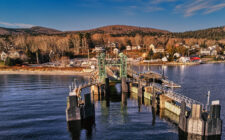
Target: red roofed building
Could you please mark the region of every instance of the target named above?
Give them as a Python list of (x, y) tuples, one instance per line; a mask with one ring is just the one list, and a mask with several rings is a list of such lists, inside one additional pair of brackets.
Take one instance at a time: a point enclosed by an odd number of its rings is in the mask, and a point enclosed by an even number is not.
[(191, 57), (190, 60), (193, 61), (200, 61), (201, 60), (200, 57)]

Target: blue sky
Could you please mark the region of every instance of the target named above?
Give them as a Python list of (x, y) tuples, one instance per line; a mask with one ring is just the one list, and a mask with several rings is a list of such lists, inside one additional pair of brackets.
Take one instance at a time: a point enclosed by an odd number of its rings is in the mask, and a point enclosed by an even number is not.
[(0, 27), (21, 28), (25, 28), (35, 26), (43, 26), (58, 29), (63, 31), (74, 30), (81, 30), (94, 28), (107, 25), (116, 25), (114, 24), (130, 25), (163, 29), (176, 32), (221, 26), (225, 25), (225, 0), (0, 0)]

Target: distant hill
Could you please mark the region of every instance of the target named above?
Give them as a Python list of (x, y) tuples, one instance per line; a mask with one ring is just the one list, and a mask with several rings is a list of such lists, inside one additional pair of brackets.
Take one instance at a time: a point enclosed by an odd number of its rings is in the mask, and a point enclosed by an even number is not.
[(181, 38), (198, 38), (213, 39), (217, 40), (224, 39), (225, 39), (225, 26), (220, 26), (222, 27), (218, 27), (212, 28), (204, 29), (193, 31), (189, 31), (177, 33), (172, 33), (174, 37)]
[(62, 33), (61, 31), (53, 29), (43, 27), (35, 26), (36, 27), (28, 28), (6, 28), (0, 27), (0, 35), (15, 35), (28, 34), (32, 34), (36, 35), (41, 34), (58, 34)]
[(114, 37), (129, 36), (134, 37), (136, 34), (152, 36), (159, 36), (163, 35), (169, 38), (195, 38), (199, 39), (200, 38), (211, 39), (216, 40), (225, 39), (225, 26), (218, 27), (205, 29), (193, 31), (181, 32), (172, 32), (165, 30), (151, 28), (143, 27), (132, 26), (122, 25), (111, 25), (109, 26), (105, 26), (93, 29), (88, 30), (74, 31), (65, 31), (65, 32), (54, 29), (43, 27), (37, 26), (30, 28), (6, 28), (0, 27), (0, 35), (24, 35), (22, 34), (37, 35), (43, 34), (50, 35), (61, 34), (82, 33), (87, 33), (96, 34), (94, 33), (108, 34), (112, 35)]
[(68, 31), (71, 32), (88, 32), (93, 33), (97, 32), (101, 33), (116, 34), (127, 34), (133, 32), (140, 32), (147, 33), (151, 32), (164, 33), (169, 33), (169, 31), (165, 30), (157, 29), (153, 28), (141, 27), (134, 26), (122, 25), (112, 25), (108, 26), (105, 26), (93, 29), (88, 30), (76, 31)]

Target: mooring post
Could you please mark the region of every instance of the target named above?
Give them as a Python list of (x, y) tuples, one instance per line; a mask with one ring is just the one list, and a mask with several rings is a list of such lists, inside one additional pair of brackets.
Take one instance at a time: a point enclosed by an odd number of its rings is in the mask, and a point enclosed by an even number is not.
[(199, 104), (193, 104), (192, 107), (191, 111), (191, 115), (189, 117), (187, 121), (187, 133), (192, 134), (199, 135), (203, 136), (204, 134), (204, 128), (205, 124), (201, 116), (202, 112), (202, 106)]
[(156, 95), (155, 90), (153, 85), (152, 89), (153, 93), (152, 100), (152, 107), (155, 108), (156, 108), (157, 104), (156, 103)]
[(89, 92), (88, 94), (84, 94), (84, 100), (83, 115), (83, 119), (87, 119), (94, 118), (95, 114), (94, 110), (94, 106), (91, 102), (91, 96)]
[(143, 95), (143, 91), (140, 79), (138, 82), (138, 97), (141, 97), (141, 99)]
[(121, 96), (122, 100), (122, 106), (127, 106), (127, 93), (122, 93), (122, 98)]
[(109, 78), (105, 78), (105, 95), (107, 103), (107, 106), (109, 106), (109, 105), (110, 101), (109, 103), (110, 99), (110, 91), (109, 82)]
[(210, 110), (208, 118), (206, 122), (206, 124), (205, 135), (208, 136), (221, 135), (222, 133), (222, 120), (220, 118), (221, 105), (220, 105), (219, 101), (213, 101), (211, 107), (210, 105)]
[(68, 96), (67, 98), (67, 102), (66, 117), (67, 121), (79, 120), (78, 121), (81, 119), (80, 112), (80, 108), (79, 110), (78, 105), (77, 96)]
[(179, 125), (178, 125), (180, 130), (182, 130), (184, 132), (188, 131), (187, 130), (187, 124), (186, 109), (186, 104), (183, 100), (181, 103), (181, 110), (179, 118)]
[(128, 91), (128, 87), (126, 79), (126, 77), (122, 77), (122, 81), (121, 79), (122, 83), (121, 81), (122, 87), (122, 91), (123, 93), (127, 93)]
[(154, 107), (152, 107), (152, 126), (156, 125), (155, 124), (156, 116), (156, 111)]

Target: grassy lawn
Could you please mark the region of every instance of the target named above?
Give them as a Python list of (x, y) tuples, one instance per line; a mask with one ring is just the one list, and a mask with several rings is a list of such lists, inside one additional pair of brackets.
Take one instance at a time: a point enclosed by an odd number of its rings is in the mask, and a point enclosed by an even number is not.
[(0, 67), (1, 67), (5, 66), (3, 61), (0, 61)]

